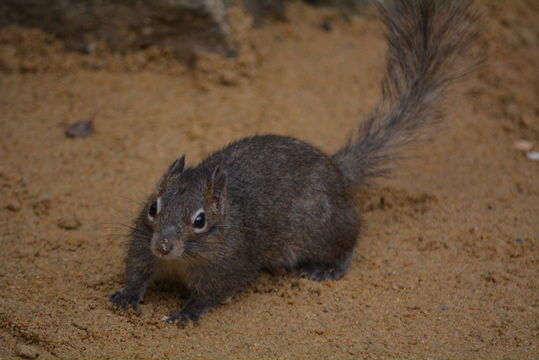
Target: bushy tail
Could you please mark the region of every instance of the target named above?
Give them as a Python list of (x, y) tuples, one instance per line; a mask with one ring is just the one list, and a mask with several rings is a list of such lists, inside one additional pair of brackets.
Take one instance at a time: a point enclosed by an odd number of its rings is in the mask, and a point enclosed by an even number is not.
[(471, 70), (470, 63), (464, 67), (461, 60), (467, 53), (476, 35), (474, 24), (476, 16), (469, 12), (470, 0), (378, 0), (377, 5), (387, 30), (388, 53), (386, 63), (386, 75), (382, 85), (382, 99), (374, 111), (347, 144), (333, 155), (333, 159), (352, 187), (367, 184), (371, 179), (387, 174), (397, 156), (397, 150), (403, 146), (421, 139), (425, 129), (441, 120), (440, 105), (448, 86), (455, 80)]

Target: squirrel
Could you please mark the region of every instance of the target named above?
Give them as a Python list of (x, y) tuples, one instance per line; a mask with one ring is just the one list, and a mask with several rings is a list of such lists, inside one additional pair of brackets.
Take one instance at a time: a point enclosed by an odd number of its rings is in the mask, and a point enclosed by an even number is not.
[(212, 154), (195, 167), (185, 168), (185, 155), (178, 158), (167, 170), (136, 219), (130, 235), (126, 260), (126, 283), (124, 288), (111, 295), (110, 300), (117, 308), (140, 310), (140, 304), (150, 284), (161, 276), (170, 275), (187, 289), (188, 297), (183, 307), (163, 320), (180, 324), (198, 321), (203, 314), (242, 290), (255, 280), (259, 271), (284, 269), (314, 281), (337, 280), (347, 273), (362, 226), (360, 214), (354, 203), (354, 192), (374, 179), (388, 174), (402, 147), (423, 138), (424, 130), (442, 119), (440, 109), (447, 87), (470, 70), (455, 65), (470, 49), (476, 34), (469, 0), (386, 0), (375, 3), (385, 25), (388, 52), (380, 102), (347, 143), (334, 154), (328, 154), (305, 142), (290, 137), (275, 135), (257, 135), (241, 139)]

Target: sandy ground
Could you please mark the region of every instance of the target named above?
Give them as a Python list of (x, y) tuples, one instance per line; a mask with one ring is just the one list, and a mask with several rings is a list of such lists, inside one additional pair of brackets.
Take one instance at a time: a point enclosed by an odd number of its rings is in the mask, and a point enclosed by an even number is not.
[[(154, 50), (122, 56), (99, 51), (89, 56), (62, 52), (59, 44), (36, 31), (3, 30), (0, 35), (2, 73), (0, 77), (0, 359), (37, 355), (39, 359), (112, 358), (168, 359), (193, 358), (331, 358), (539, 359), (539, 163), (513, 147), (514, 140), (525, 139), (539, 149), (539, 64), (538, 37), (539, 7), (535, 1), (482, 1), (484, 36), (478, 47), (489, 58), (483, 69), (465, 84), (458, 86), (448, 105), (448, 121), (433, 134), (433, 140), (413, 150), (392, 177), (357, 195), (367, 227), (361, 238), (349, 273), (341, 281), (317, 283), (292, 276), (262, 276), (255, 285), (205, 316), (199, 326), (182, 329), (159, 320), (180, 306), (177, 294), (165, 288), (151, 289), (139, 317), (113, 312), (107, 297), (122, 286), (126, 228), (142, 202), (171, 161), (184, 152), (190, 165), (233, 140), (251, 134), (268, 132), (296, 136), (331, 152), (338, 148), (378, 99), (385, 45), (379, 23), (369, 16), (343, 21), (327, 10), (317, 10), (297, 4), (290, 9), (290, 24), (270, 24), (247, 33), (239, 60), (224, 60), (211, 56), (202, 57), (193, 71)], [(65, 125), (95, 117), (95, 134), (82, 140), (64, 137)], [(330, 16), (333, 30), (325, 31), (318, 25)]]

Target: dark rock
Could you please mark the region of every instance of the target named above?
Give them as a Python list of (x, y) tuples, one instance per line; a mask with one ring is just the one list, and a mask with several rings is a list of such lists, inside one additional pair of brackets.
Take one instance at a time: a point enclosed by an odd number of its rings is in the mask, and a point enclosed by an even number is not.
[(122, 52), (156, 46), (166, 49), (179, 58), (189, 57), (194, 48), (226, 54), (228, 47), (227, 43), (228, 29), (225, 19), (225, 8), (222, 0), (47, 0), (2, 0), (0, 4), (0, 28), (11, 25), (26, 27), (37, 28), (63, 39), (67, 49), (88, 53), (94, 52), (97, 42), (103, 41), (114, 51)]
[(67, 216), (60, 219), (57, 224), (60, 228), (67, 230), (74, 230), (78, 229), (81, 225), (80, 221), (77, 217), (73, 216)]
[(93, 119), (89, 119), (91, 120), (77, 122), (70, 125), (65, 129), (65, 135), (68, 137), (76, 138), (81, 137), (86, 137), (92, 134), (94, 129), (93, 123)]
[(251, 15), (253, 18), (253, 24), (255, 27), (259, 27), (263, 24), (265, 19), (275, 20), (284, 22), (288, 20), (286, 12), (286, 7), (285, 0), (244, 0), (243, 2), (246, 9)]
[(329, 32), (329, 31), (333, 30), (333, 26), (331, 21), (329, 20), (324, 20), (320, 25), (320, 27), (324, 30)]
[(11, 211), (16, 212), (20, 210), (21, 209), (21, 205), (19, 201), (14, 199), (9, 201), (8, 202), (6, 206), (7, 209)]

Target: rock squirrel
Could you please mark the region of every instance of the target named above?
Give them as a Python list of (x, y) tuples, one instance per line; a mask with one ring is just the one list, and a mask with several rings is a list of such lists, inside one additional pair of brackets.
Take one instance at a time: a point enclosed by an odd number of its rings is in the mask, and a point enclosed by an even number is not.
[(111, 296), (112, 303), (121, 308), (139, 310), (139, 305), (150, 283), (159, 276), (167, 274), (181, 282), (190, 293), (183, 308), (166, 317), (166, 321), (184, 324), (190, 321), (198, 321), (201, 315), (243, 289), (254, 280), (260, 270), (284, 269), (297, 272), (299, 276), (318, 281), (339, 279), (347, 272), (360, 231), (360, 215), (353, 202), (355, 191), (377, 177), (387, 174), (402, 147), (422, 137), (423, 130), (441, 120), (440, 105), (448, 86), (467, 71), (468, 67), (456, 66), (457, 61), (467, 54), (476, 34), (469, 0), (390, 0), (377, 2), (377, 7), (385, 24), (388, 47), (385, 78), (382, 83), (382, 98), (372, 113), (352, 136), (350, 141), (334, 154), (326, 154), (317, 148), (297, 139), (275, 135), (251, 136), (235, 142), (212, 154), (195, 167), (186, 168), (184, 155), (175, 161), (164, 175), (135, 222), (131, 233), (126, 260), (126, 286)]

